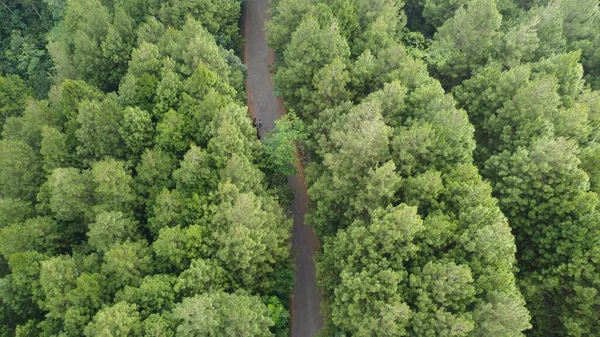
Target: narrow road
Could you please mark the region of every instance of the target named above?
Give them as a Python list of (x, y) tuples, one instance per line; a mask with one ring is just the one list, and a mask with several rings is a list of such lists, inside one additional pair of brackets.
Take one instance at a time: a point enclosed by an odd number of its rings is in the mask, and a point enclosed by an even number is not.
[[(321, 297), (316, 282), (316, 272), (313, 258), (318, 246), (318, 242), (310, 226), (304, 224), (304, 217), (308, 208), (308, 197), (301, 167), (298, 175), (289, 178), (288, 183), (294, 192), (295, 197), (291, 207), (294, 217), (292, 243), (292, 248), (295, 259), (295, 282), (293, 292), (293, 297), (290, 304), (291, 320), (291, 337), (311, 337), (318, 333), (323, 324), (320, 312)], [(246, 40), (244, 51), (245, 62), (248, 69), (247, 86), (248, 105), (250, 112), (254, 117), (262, 119), (263, 123), (262, 133), (268, 132), (274, 125), (274, 121), (283, 115), (285, 111), (282, 99), (275, 96), (273, 84), (269, 70), (269, 66), (273, 61), (273, 55), (266, 42), (264, 31), (264, 24), (267, 19), (268, 0), (247, 0), (243, 23), (243, 34)]]

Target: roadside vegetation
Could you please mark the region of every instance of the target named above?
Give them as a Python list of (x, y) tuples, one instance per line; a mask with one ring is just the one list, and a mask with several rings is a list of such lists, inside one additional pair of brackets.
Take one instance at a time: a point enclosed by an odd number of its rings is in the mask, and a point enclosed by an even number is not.
[(267, 37), (278, 58), (274, 81), (278, 91), (306, 124), (309, 135), (305, 148), (307, 179), (312, 204), (308, 220), (323, 241), (318, 261), (318, 279), (325, 292), (326, 331), (322, 335), (365, 336), (590, 336), (599, 333), (600, 241), (598, 121), (600, 106), (598, 62), (600, 20), (597, 1), (426, 0), (394, 1), (335, 0), (322, 2), (306, 0), (275, 0), (272, 5)]
[[(3, 1), (0, 7), (2, 47), (0, 91), (0, 336), (287, 336), (288, 318), (287, 303), (294, 280), (289, 250), (291, 223), (285, 213), (285, 162), (273, 163), (275, 148), (285, 146), (285, 137), (266, 146), (257, 140), (245, 104), (245, 68), (238, 55), (242, 44), (238, 26), (242, 4), (235, 0), (211, 1), (97, 0)], [(16, 43), (21, 36), (39, 60), (38, 64), (13, 53), (29, 53)], [(27, 69), (20, 68), (13, 58), (29, 64)]]

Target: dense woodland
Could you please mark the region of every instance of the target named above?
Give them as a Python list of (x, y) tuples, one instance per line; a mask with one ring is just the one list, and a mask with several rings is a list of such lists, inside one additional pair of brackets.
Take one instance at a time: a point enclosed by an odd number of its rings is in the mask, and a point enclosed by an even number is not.
[(318, 279), (325, 292), (325, 336), (597, 336), (600, 330), (600, 216), (598, 208), (600, 188), (600, 92), (600, 16), (597, 0), (456, 0), (273, 0), (266, 32), (277, 59), (274, 80), (278, 91), (306, 125), (309, 135), (302, 145), (312, 206), (307, 220), (316, 230), (323, 244), (317, 263)]
[(289, 197), (284, 181), (291, 168), (281, 155), (293, 145), (283, 131), (263, 142), (258, 142), (245, 105), (245, 68), (238, 55), (242, 42), (238, 27), (242, 4), (236, 0), (200, 1), (114, 0), (0, 0), (1, 40), (0, 85), (0, 336), (286, 336), (289, 315), (287, 305), (294, 279), (289, 250), (291, 223), (284, 210)]
[(259, 143), (247, 113), (239, 22), (243, 4), (238, 0), (2, 0), (0, 10), (0, 336), (286, 336), (289, 316), (287, 304), (294, 278), (288, 246), (292, 225), (284, 209), (290, 199), (284, 177), (293, 173), (294, 142), (301, 148), (312, 205), (307, 220), (322, 241), (317, 261), (318, 280), (325, 294), (323, 336), (596, 336), (600, 330), (600, 38), (599, 0), (272, 0), (266, 34), (276, 56), (274, 81), (292, 114), (278, 124), (276, 132)]

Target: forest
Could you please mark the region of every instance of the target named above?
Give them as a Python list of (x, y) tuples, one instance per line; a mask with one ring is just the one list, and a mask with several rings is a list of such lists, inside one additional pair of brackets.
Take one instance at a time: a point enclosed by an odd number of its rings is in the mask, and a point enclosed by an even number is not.
[(322, 292), (323, 337), (420, 336), (598, 336), (600, 329), (600, 20), (599, 0), (271, 0), (266, 35), (274, 54), (273, 81), (290, 114), (260, 142), (248, 114), (240, 23), (244, 0), (0, 0), (0, 337), (137, 336), (289, 336), (289, 303), (294, 277), (290, 243), (292, 224), (288, 208), (292, 198), (285, 179), (294, 173), (294, 145), (299, 148), (311, 202), (306, 220), (321, 241), (316, 263), (318, 282)]
[(315, 229), (323, 245), (317, 260), (317, 279), (324, 291), (325, 336), (597, 336), (600, 330), (600, 214), (598, 208), (600, 188), (600, 72), (600, 17), (597, 0), (327, 0), (273, 0), (266, 32), (277, 61), (274, 78), (277, 91), (305, 123), (309, 134), (302, 146), (311, 202), (308, 221)]
[(289, 249), (291, 222), (285, 207), (291, 198), (284, 181), (288, 163), (276, 160), (279, 148), (293, 144), (280, 136), (258, 143), (245, 104), (244, 79), (246, 70), (239, 56), (242, 43), (239, 26), (242, 3), (237, 0), (204, 1), (110, 0), (10, 0), (0, 2), (1, 37), (0, 121), (0, 336), (287, 336), (289, 314), (287, 306), (294, 278)]

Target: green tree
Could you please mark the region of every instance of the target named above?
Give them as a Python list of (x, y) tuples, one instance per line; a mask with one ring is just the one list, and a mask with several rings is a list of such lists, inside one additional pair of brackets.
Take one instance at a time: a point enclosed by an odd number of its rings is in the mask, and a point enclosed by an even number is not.
[(422, 14), (424, 19), (430, 24), (435, 27), (440, 27), (449, 19), (453, 17), (457, 9), (468, 4), (470, 0), (425, 0)]
[(98, 214), (95, 219), (95, 222), (89, 224), (89, 230), (87, 233), (88, 239), (88, 243), (99, 252), (108, 252), (113, 245), (122, 243), (128, 239), (135, 239), (137, 236), (137, 223), (119, 211), (106, 212), (105, 211)]
[(591, 333), (597, 329), (597, 321), (589, 315), (589, 310), (598, 304), (595, 297), (588, 298), (584, 295), (596, 292), (599, 285), (596, 278), (587, 276), (594, 270), (599, 270), (594, 257), (597, 253), (598, 214), (594, 207), (598, 201), (597, 195), (588, 191), (588, 176), (578, 167), (577, 148), (573, 142), (561, 138), (555, 139), (542, 138), (532, 142), (531, 146), (520, 148), (513, 153), (507, 152), (491, 157), (486, 163), (486, 171), (500, 200), (500, 205), (509, 218), (516, 238), (520, 275), (520, 283), (533, 315), (534, 335), (546, 335), (550, 333), (573, 335)]
[(123, 163), (113, 159), (106, 159), (106, 160), (94, 163), (91, 170), (91, 179), (94, 185), (94, 200), (96, 204), (94, 210), (99, 213), (101, 210), (112, 211), (118, 211), (127, 212), (131, 210), (136, 197), (132, 187), (132, 179), (130, 173), (126, 171)]
[[(111, 89), (117, 83), (109, 83), (107, 79), (111, 73), (112, 62), (108, 62), (103, 58), (101, 44), (106, 37), (111, 21), (109, 10), (98, 0), (87, 0), (80, 2), (68, 2), (63, 19), (51, 38), (51, 42), (55, 44), (52, 48), (48, 48), (58, 71), (58, 79), (73, 78), (73, 76), (86, 80), (103, 89)], [(94, 24), (83, 24), (90, 21)]]
[(332, 108), (342, 102), (350, 100), (352, 94), (346, 87), (350, 80), (350, 75), (346, 68), (346, 66), (340, 58), (336, 58), (329, 64), (320, 69), (314, 76), (313, 81), (313, 85), (315, 89), (312, 100), (312, 104), (306, 106), (303, 110), (310, 110), (321, 111), (328, 108)]
[(105, 82), (108, 89), (115, 89), (117, 85), (126, 72), (128, 63), (134, 44), (134, 39), (135, 35), (134, 26), (135, 22), (121, 6), (117, 5), (114, 8), (112, 23), (106, 31), (106, 35), (100, 44), (103, 58), (107, 64), (106, 68), (110, 69), (108, 74), (104, 74), (106, 77)]
[(49, 108), (47, 101), (39, 101), (31, 99), (27, 101), (23, 116), (19, 117), (12, 117), (7, 120), (2, 134), (5, 139), (9, 139), (22, 140), (35, 150), (39, 150), (41, 145), (42, 136), (41, 131), (44, 125), (52, 125), (56, 126), (60, 124), (62, 116), (53, 109)]
[(226, 279), (227, 272), (214, 261), (206, 259), (193, 259), (189, 267), (180, 274), (176, 283), (174, 289), (181, 297), (190, 297), (214, 291), (221, 291), (229, 287), (229, 283)]
[(215, 214), (211, 220), (212, 238), (215, 244), (216, 258), (238, 286), (248, 289), (268, 289), (274, 281), (268, 276), (286, 261), (289, 253), (287, 241), (290, 236), (291, 221), (285, 218), (279, 205), (270, 197), (259, 197), (251, 193), (240, 193), (236, 187), (229, 183), (220, 184), (215, 203)]
[(300, 25), (305, 15), (311, 11), (314, 7), (312, 1), (305, 0), (297, 1), (290, 1), (283, 0), (273, 2), (273, 5), (269, 7), (269, 13), (272, 19), (265, 22), (265, 32), (269, 45), (277, 55), (281, 55), (285, 50), (287, 46), (290, 42), (293, 34)]
[(142, 241), (127, 241), (119, 244), (115, 244), (104, 254), (104, 261), (101, 267), (102, 273), (108, 278), (110, 289), (114, 291), (128, 285), (135, 286), (139, 286), (143, 277), (152, 270), (152, 256), (146, 242)]
[(537, 34), (540, 41), (539, 46), (535, 52), (536, 58), (548, 57), (556, 53), (566, 52), (566, 40), (563, 34), (563, 18), (559, 5), (558, 7), (559, 1), (555, 1), (547, 6), (533, 7), (529, 13), (535, 20), (539, 20), (537, 27)]
[(90, 214), (90, 209), (93, 201), (91, 176), (86, 172), (80, 172), (80, 170), (73, 168), (58, 168), (53, 170), (45, 184), (42, 186), (38, 195), (38, 201), (49, 209), (58, 220), (69, 221), (80, 221)]
[(78, 156), (83, 159), (94, 160), (100, 160), (107, 156), (111, 156), (117, 158), (123, 158), (125, 153), (125, 144), (119, 132), (119, 125), (123, 117), (123, 110), (116, 100), (115, 96), (110, 96), (101, 102), (95, 101), (84, 101), (80, 103), (77, 119), (79, 126), (76, 132), (78, 143), (77, 152)]
[(141, 323), (138, 311), (138, 307), (134, 304), (129, 304), (126, 302), (121, 301), (112, 306), (101, 309), (94, 317), (93, 321), (86, 326), (84, 330), (84, 335), (87, 337), (111, 336), (128, 337), (138, 336), (141, 328)]
[(15, 140), (0, 140), (0, 197), (20, 199), (27, 201), (33, 201), (39, 187), (43, 181), (43, 176), (40, 158), (30, 146), (21, 141)]
[(4, 124), (9, 117), (20, 116), (23, 114), (25, 105), (26, 97), (31, 94), (30, 90), (25, 85), (22, 79), (16, 75), (10, 75), (6, 77), (0, 75), (0, 102), (4, 102), (0, 108), (0, 131), (2, 131)]
[(136, 167), (136, 174), (134, 177), (134, 183), (136, 187), (136, 192), (150, 199), (154, 199), (163, 188), (170, 188), (174, 187), (171, 175), (176, 166), (176, 162), (170, 153), (162, 151), (158, 149), (146, 149), (141, 156), (141, 161)]
[(259, 169), (258, 166), (249, 161), (245, 156), (234, 153), (220, 172), (220, 179), (221, 183), (228, 181), (234, 185), (242, 192), (252, 192), (260, 196), (264, 191), (264, 181), (266, 176), (264, 172)]
[(159, 232), (158, 237), (152, 244), (152, 248), (156, 256), (157, 264), (158, 268), (169, 272), (176, 271), (182, 271), (189, 267), (190, 263), (193, 259), (200, 258), (206, 255), (207, 251), (203, 233), (203, 227), (196, 225), (192, 225), (182, 229), (180, 226), (162, 228)]
[(171, 321), (167, 315), (167, 317), (156, 314), (153, 314), (143, 321), (143, 325), (142, 329), (144, 336), (159, 337), (171, 337), (175, 336)]
[(63, 330), (67, 335), (74, 336), (81, 336), (86, 325), (88, 325), (97, 311), (107, 299), (107, 293), (104, 287), (106, 281), (104, 277), (98, 273), (89, 274), (84, 272), (77, 278), (76, 287), (66, 295), (70, 305), (64, 316), (64, 323)]
[(216, 183), (216, 178), (210, 157), (206, 151), (192, 144), (190, 148), (182, 160), (178, 169), (173, 172), (173, 178), (176, 184), (177, 190), (188, 195), (195, 193), (199, 195), (207, 195), (211, 191), (215, 189)]
[(51, 174), (54, 169), (57, 168), (70, 166), (71, 160), (70, 161), (71, 155), (69, 152), (68, 143), (68, 136), (55, 128), (48, 126), (42, 126), (41, 135), (42, 136), (40, 152), (43, 158), (43, 168), (47, 174)]
[(161, 121), (156, 125), (156, 135), (154, 141), (157, 148), (163, 151), (173, 153), (179, 156), (183, 155), (190, 145), (191, 141), (188, 132), (184, 117), (182, 114), (171, 109), (166, 113)]
[(275, 129), (270, 132), (265, 138), (264, 142), (269, 159), (269, 162), (274, 164), (274, 171), (283, 175), (288, 176), (296, 174), (296, 166), (298, 162), (296, 155), (296, 144), (302, 142), (306, 139), (307, 135), (304, 130), (304, 124), (296, 115), (292, 110), (283, 117), (275, 122)]
[(531, 19), (526, 17), (516, 25), (508, 30), (504, 36), (502, 41), (499, 47), (498, 56), (502, 61), (504, 65), (511, 68), (517, 66), (521, 63), (527, 62), (531, 60), (535, 57), (535, 53), (540, 47), (540, 39), (538, 35), (539, 20), (536, 18)]
[[(369, 176), (368, 172), (380, 163), (386, 162), (390, 159), (389, 144), (392, 129), (384, 123), (381, 113), (381, 105), (377, 102), (368, 102), (355, 107), (328, 133), (331, 141), (330, 148), (323, 151), (323, 165), (326, 170), (310, 186), (308, 192), (312, 200), (319, 205), (310, 215), (309, 222), (317, 226), (317, 233), (325, 235), (334, 234), (337, 229), (349, 226), (348, 219), (353, 219), (361, 213), (352, 212), (349, 207), (356, 195), (363, 192), (365, 188), (365, 177)], [(388, 187), (393, 187), (398, 184), (391, 183)], [(386, 194), (387, 190), (381, 193)]]
[(167, 227), (174, 227), (174, 226), (187, 224), (186, 221), (189, 217), (189, 211), (187, 207), (187, 199), (177, 190), (170, 191), (166, 188), (164, 188), (156, 195), (156, 200), (153, 205), (151, 216), (148, 220), (147, 226), (154, 237), (157, 237), (161, 229)]
[(63, 256), (56, 256), (42, 262), (40, 268), (40, 285), (44, 295), (44, 299), (40, 301), (40, 307), (47, 311), (47, 317), (59, 319), (63, 318), (69, 306), (69, 302), (67, 295), (70, 291), (76, 288), (76, 282), (80, 272), (79, 271), (75, 259), (70, 256), (61, 255)]
[(40, 282), (40, 264), (46, 257), (40, 253), (33, 251), (12, 254), (8, 260), (8, 265), (11, 273), (4, 278), (0, 284), (0, 288), (2, 292), (2, 302), (16, 315), (15, 318), (22, 317), (17, 321), (25, 322), (26, 318), (34, 318), (43, 316), (38, 303), (45, 297)]
[[(286, 103), (293, 108), (301, 106), (311, 101), (313, 89), (313, 78), (320, 69), (337, 58), (346, 59), (350, 53), (349, 48), (345, 40), (340, 34), (339, 28), (335, 20), (322, 28), (316, 18), (307, 15), (296, 31), (292, 34), (292, 38), (284, 53), (285, 64), (279, 67), (274, 79), (278, 93), (286, 97)], [(304, 115), (300, 117), (315, 118), (314, 113)]]
[(123, 301), (137, 305), (139, 309), (140, 317), (145, 318), (154, 313), (165, 313), (171, 311), (174, 304), (176, 295), (173, 290), (174, 276), (163, 274), (156, 274), (158, 275), (146, 276), (139, 287), (135, 287), (127, 286), (115, 296), (116, 302)]
[(334, 239), (325, 241), (322, 257), (316, 265), (327, 293), (331, 296), (331, 318), (341, 332), (359, 336), (368, 336), (374, 333), (383, 336), (393, 336), (404, 335), (410, 319), (413, 314), (411, 308), (402, 300), (400, 284), (406, 277), (402, 262), (415, 257), (419, 247), (413, 241), (419, 232), (424, 231), (423, 222), (416, 213), (416, 209), (401, 205), (394, 208), (379, 209), (374, 212), (372, 223), (368, 226), (358, 221), (354, 223), (346, 230), (341, 230)]
[(60, 238), (60, 230), (58, 224), (52, 219), (48, 217), (29, 218), (23, 223), (14, 223), (9, 226), (0, 229), (0, 253), (7, 259), (13, 254), (21, 252), (34, 251), (50, 255), (61, 248), (58, 242)]
[(501, 21), (501, 16), (498, 12), (495, 0), (471, 0), (466, 7), (460, 7), (452, 18), (448, 20), (438, 29), (429, 52), (428, 60), (445, 86), (452, 86), (471, 76), (471, 72), (478, 66), (485, 65), (491, 56), (493, 46), (497, 43)]
[(0, 198), (0, 228), (3, 228), (9, 225), (17, 223), (22, 223), (26, 219), (30, 218), (35, 214), (34, 209), (31, 203), (18, 199), (4, 198)]
[(137, 107), (127, 107), (123, 113), (123, 120), (119, 130), (121, 137), (127, 146), (130, 152), (135, 156), (141, 155), (144, 150), (151, 147), (153, 143), (154, 133), (154, 126), (152, 122), (151, 115), (145, 111)]
[(253, 158), (252, 152), (253, 147), (249, 140), (254, 139), (255, 135), (249, 133), (248, 128), (244, 128), (234, 120), (226, 119), (222, 120), (217, 129), (215, 135), (208, 143), (207, 149), (208, 153), (217, 169), (223, 168), (226, 164), (228, 160), (233, 154), (237, 154), (245, 156), (250, 159)]
[(139, 106), (142, 110), (152, 112), (155, 100), (155, 97), (160, 78), (160, 73), (163, 63), (163, 61), (157, 45), (143, 41), (131, 52), (131, 59), (128, 64), (128, 71), (121, 81), (119, 88), (119, 98), (124, 105), (135, 106)]
[(267, 309), (259, 298), (243, 294), (228, 294), (221, 292), (204, 294), (185, 299), (173, 309), (172, 316), (177, 325), (177, 336), (222, 336), (226, 337), (241, 336), (271, 336), (269, 329), (274, 323), (268, 316)]

